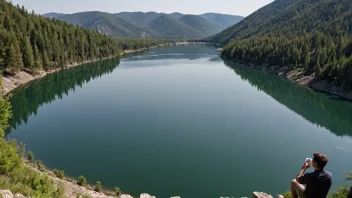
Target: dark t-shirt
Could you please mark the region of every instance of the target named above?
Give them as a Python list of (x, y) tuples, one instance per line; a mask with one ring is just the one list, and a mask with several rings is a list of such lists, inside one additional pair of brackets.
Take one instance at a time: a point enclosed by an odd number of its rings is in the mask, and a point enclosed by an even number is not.
[(309, 173), (304, 174), (304, 175), (299, 178), (299, 183), (302, 184), (306, 184), (305, 194), (307, 198), (326, 198), (327, 196), (332, 183), (332, 174), (329, 172), (324, 170), (322, 171), (316, 171)]

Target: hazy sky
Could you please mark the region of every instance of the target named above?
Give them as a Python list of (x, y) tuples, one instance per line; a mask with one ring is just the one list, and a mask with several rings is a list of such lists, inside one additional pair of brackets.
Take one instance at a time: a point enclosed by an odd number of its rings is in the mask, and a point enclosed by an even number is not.
[(273, 1), (274, 0), (12, 0), (13, 4), (24, 5), (29, 11), (33, 10), (37, 13), (41, 14), (51, 12), (68, 13), (72, 13), (84, 11), (101, 11), (113, 13), (124, 11), (141, 11), (145, 12), (150, 11), (162, 12), (166, 13), (179, 12), (187, 14), (199, 14), (207, 12), (212, 12), (237, 15), (247, 16), (256, 10)]

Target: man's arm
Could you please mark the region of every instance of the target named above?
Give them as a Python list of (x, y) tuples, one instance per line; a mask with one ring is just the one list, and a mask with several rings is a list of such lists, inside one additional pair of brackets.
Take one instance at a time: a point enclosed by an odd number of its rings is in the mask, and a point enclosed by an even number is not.
[(309, 163), (304, 163), (304, 164), (296, 177), (296, 181), (298, 182), (302, 184), (302, 183), (304, 184), (306, 182), (304, 182), (301, 183), (300, 181), (301, 176), (302, 178), (302, 174), (303, 176), (306, 170), (307, 169), (312, 165)]

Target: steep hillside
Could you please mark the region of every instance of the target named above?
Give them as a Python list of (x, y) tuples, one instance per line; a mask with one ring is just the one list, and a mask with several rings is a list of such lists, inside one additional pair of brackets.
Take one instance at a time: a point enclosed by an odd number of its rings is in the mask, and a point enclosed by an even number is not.
[(82, 12), (80, 13), (73, 14), (61, 16), (57, 19), (61, 20), (72, 23), (72, 24), (81, 26), (85, 28), (99, 31), (101, 33), (109, 35), (116, 37), (141, 37), (145, 36), (150, 37), (155, 37), (160, 36), (153, 31), (143, 27), (137, 25), (127, 20), (116, 15), (102, 12)]
[[(227, 44), (232, 38), (232, 41), (224, 47), (222, 55), (228, 58), (247, 64), (276, 66), (283, 69), (281, 71), (285, 73), (294, 70), (301, 71), (293, 78), (300, 81), (304, 79), (305, 83), (321, 90), (337, 93), (347, 90), (352, 90), (352, 22), (351, 18), (352, 8), (352, 0), (276, 0), (271, 4), (259, 10), (238, 24), (229, 28), (210, 39), (216, 43)], [(326, 87), (328, 84), (340, 87), (334, 90)], [(259, 24), (255, 19), (261, 20)]]
[(299, 0), (275, 0), (274, 2), (260, 9), (244, 19), (240, 22), (228, 28), (222, 32), (207, 39), (209, 41), (215, 43), (224, 44), (228, 43), (231, 39), (244, 37), (244, 36), (252, 34), (261, 29), (264, 24), (269, 24), (270, 26), (270, 21), (275, 18), (282, 12)]
[(165, 14), (161, 13), (151, 12), (143, 13), (145, 12), (122, 12), (120, 13), (115, 14), (120, 17), (131, 21), (134, 23), (145, 27), (146, 26), (159, 17)]
[(231, 15), (215, 13), (206, 13), (199, 16), (206, 18), (204, 19), (206, 19), (223, 28), (227, 28), (235, 24), (236, 24), (241, 21), (244, 17), (240, 16)]
[(219, 26), (215, 24), (200, 16), (192, 15), (183, 15), (179, 20), (185, 24), (186, 24), (203, 33), (203, 37), (205, 37), (213, 35), (222, 31), (224, 29)]
[(193, 28), (170, 16), (166, 15), (165, 15), (158, 18), (149, 24), (148, 27), (159, 33), (161, 35), (163, 35), (167, 37), (179, 37), (196, 38), (200, 38), (205, 37), (203, 33)]

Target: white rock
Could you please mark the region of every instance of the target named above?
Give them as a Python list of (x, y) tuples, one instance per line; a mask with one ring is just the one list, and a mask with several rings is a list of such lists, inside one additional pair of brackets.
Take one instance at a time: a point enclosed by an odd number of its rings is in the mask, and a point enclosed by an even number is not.
[(157, 198), (154, 196), (152, 196), (148, 194), (144, 193), (140, 195), (140, 198)]
[(253, 192), (252, 197), (253, 198), (274, 198), (270, 195), (262, 192)]
[(14, 198), (26, 198), (24, 195), (20, 194), (16, 194), (15, 193)]
[(173, 198), (182, 198), (178, 196), (174, 196), (176, 197), (170, 197)]
[(127, 194), (124, 194), (119, 197), (121, 198), (133, 198), (133, 197)]
[(10, 190), (0, 190), (0, 197), (5, 198), (13, 198), (13, 195)]

